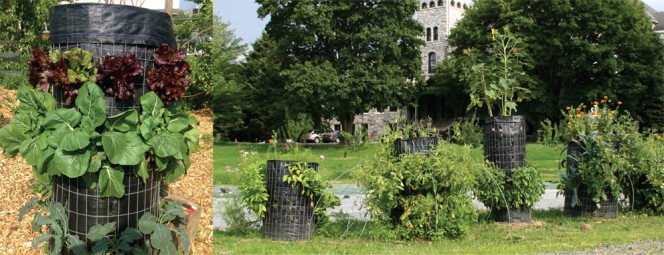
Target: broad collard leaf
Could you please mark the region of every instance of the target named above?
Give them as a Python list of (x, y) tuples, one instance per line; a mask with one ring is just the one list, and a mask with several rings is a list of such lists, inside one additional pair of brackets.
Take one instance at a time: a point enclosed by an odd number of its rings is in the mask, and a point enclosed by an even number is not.
[(76, 178), (82, 176), (87, 170), (90, 162), (91, 152), (88, 150), (83, 151), (65, 152), (62, 148), (58, 148), (55, 152), (53, 160), (55, 164), (55, 166), (61, 173), (70, 178)]
[(174, 155), (180, 151), (180, 140), (178, 140), (178, 137), (170, 133), (166, 132), (159, 134), (150, 139), (147, 143), (154, 149), (155, 154), (159, 157), (168, 157)]
[(44, 137), (45, 136), (41, 136), (33, 139), (24, 140), (19, 149), (19, 151), (28, 164), (35, 166), (39, 164), (39, 162), (45, 155), (44, 154), (48, 147), (48, 143)]
[(168, 165), (171, 160), (176, 160), (172, 157), (164, 157), (166, 158), (159, 157), (155, 157), (156, 161), (157, 169), (157, 171), (161, 171), (165, 170), (168, 166)]
[(189, 122), (185, 115), (185, 117), (181, 117), (177, 116), (179, 117), (172, 118), (168, 121), (167, 126), (167, 130), (174, 133), (179, 133), (183, 131), (189, 127)]
[(120, 241), (128, 243), (130, 243), (140, 239), (143, 238), (143, 234), (137, 229), (135, 228), (129, 227), (122, 231), (122, 232), (120, 236)]
[(31, 115), (31, 113), (35, 113), (31, 111), (30, 113), (23, 112), (15, 115), (14, 116), (11, 122), (11, 125), (14, 125), (22, 129), (26, 130), (26, 132), (29, 130), (34, 130), (36, 125), (36, 121), (35, 120)]
[(158, 221), (159, 219), (155, 216), (148, 212), (145, 212), (139, 220), (139, 228), (140, 232), (146, 235), (152, 234), (156, 228), (160, 223)]
[(83, 149), (87, 147), (90, 143), (90, 137), (89, 133), (77, 129), (72, 131), (66, 131), (62, 140), (60, 144), (60, 148), (64, 151), (70, 152)]
[(142, 116), (145, 118), (150, 117), (154, 117), (161, 118), (163, 111), (164, 106), (162, 101), (159, 98), (154, 92), (150, 91), (142, 96), (140, 98), (142, 109)]
[(132, 109), (107, 118), (105, 123), (105, 127), (110, 131), (114, 131), (125, 132), (134, 131), (138, 123), (138, 114), (136, 110)]
[(62, 141), (67, 133), (71, 131), (72, 130), (60, 129), (52, 132), (48, 137), (47, 141), (50, 147), (54, 148), (58, 148), (62, 142)]
[(149, 177), (148, 168), (148, 164), (147, 159), (143, 158), (143, 160), (138, 165), (134, 166), (133, 167), (134, 173), (142, 179), (144, 183), (146, 182)]
[(94, 244), (92, 248), (92, 254), (95, 255), (104, 255), (108, 253), (112, 245), (112, 242), (108, 239), (101, 239)]
[(73, 130), (80, 124), (81, 118), (81, 114), (77, 110), (73, 109), (58, 108), (50, 112), (46, 113), (43, 125), (46, 129), (53, 130), (64, 129)]
[(132, 133), (106, 132), (102, 135), (102, 145), (105, 153), (111, 163), (122, 165), (138, 165), (145, 156), (145, 152), (149, 149), (149, 146), (145, 145), (142, 141), (136, 134)]
[(113, 222), (108, 222), (110, 223), (102, 224), (98, 224), (93, 226), (88, 230), (87, 237), (90, 241), (95, 242), (99, 241), (100, 239), (104, 238), (110, 234), (111, 232), (115, 231), (115, 223)]
[(77, 97), (75, 101), (76, 105), (82, 114), (83, 116), (81, 126), (94, 130), (96, 128), (102, 125), (106, 119), (106, 112), (105, 114), (106, 105), (103, 91), (94, 83), (90, 82), (86, 82), (80, 89)]
[(87, 170), (87, 172), (94, 173), (98, 172), (102, 165), (103, 160), (107, 159), (106, 158), (103, 152), (99, 152), (96, 154), (92, 155), (89, 166)]
[(98, 184), (98, 178), (97, 174), (89, 172), (85, 172), (81, 177), (83, 180), (87, 188), (88, 187), (90, 189), (96, 189), (96, 188)]
[(35, 170), (40, 174), (44, 174), (47, 173), (48, 168), (47, 170), (49, 164), (52, 162), (55, 151), (56, 150), (51, 147), (50, 146), (45, 149), (40, 156)]
[(166, 254), (176, 254), (174, 249), (172, 253), (167, 251), (171, 248), (169, 245), (173, 246), (171, 231), (167, 224), (157, 224), (154, 230), (150, 236), (150, 240), (153, 247), (157, 249)]
[(124, 172), (122, 167), (118, 166), (104, 165), (99, 172), (99, 178), (98, 185), (100, 189), (102, 197), (111, 197), (122, 198), (125, 192), (124, 187), (123, 181), (124, 177)]
[(30, 88), (27, 86), (22, 86), (17, 93), (17, 97), (19, 101), (18, 112), (35, 111), (41, 113), (45, 113), (51, 110), (55, 109), (55, 101), (52, 95), (40, 92), (38, 90)]
[(25, 132), (28, 131), (14, 124), (10, 124), (5, 126), (0, 129), (0, 145), (4, 150), (4, 154), (10, 157), (14, 157), (19, 150), (23, 141), (31, 139)]
[(89, 254), (86, 243), (81, 240), (80, 239), (78, 235), (68, 235), (66, 236), (69, 247), (76, 255), (85, 255)]
[(185, 172), (184, 166), (181, 164), (180, 160), (171, 159), (167, 167), (164, 171), (164, 175), (163, 179), (164, 183), (172, 183), (178, 180)]
[(156, 135), (155, 130), (162, 124), (163, 120), (163, 119), (155, 117), (148, 117), (143, 119), (142, 118), (142, 122), (140, 128), (141, 135), (146, 141), (149, 140)]

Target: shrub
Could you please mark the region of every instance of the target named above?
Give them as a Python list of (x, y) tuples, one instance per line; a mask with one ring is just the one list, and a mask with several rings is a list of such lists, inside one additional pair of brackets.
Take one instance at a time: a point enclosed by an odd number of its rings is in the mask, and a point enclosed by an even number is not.
[(544, 195), (545, 186), (542, 180), (539, 172), (534, 166), (525, 167), (514, 169), (510, 177), (504, 170), (497, 168), (487, 168), (487, 172), (478, 176), (478, 184), (474, 192), (480, 202), (493, 210), (527, 208), (532, 207), (540, 198), (543, 193)]
[(22, 73), (17, 75), (15, 74), (0, 74), (0, 86), (4, 87), (4, 88), (12, 90), (16, 90), (22, 86), (24, 85), (28, 85), (28, 80)]
[(474, 115), (470, 120), (456, 121), (451, 125), (452, 132), (451, 141), (458, 144), (462, 144), (469, 145), (473, 147), (481, 147), (483, 140), (483, 134), (482, 129), (479, 125), (477, 120)]
[(553, 124), (548, 118), (541, 122), (540, 123), (540, 129), (537, 131), (539, 135), (538, 142), (546, 146), (552, 147), (561, 144), (561, 136), (558, 125)]

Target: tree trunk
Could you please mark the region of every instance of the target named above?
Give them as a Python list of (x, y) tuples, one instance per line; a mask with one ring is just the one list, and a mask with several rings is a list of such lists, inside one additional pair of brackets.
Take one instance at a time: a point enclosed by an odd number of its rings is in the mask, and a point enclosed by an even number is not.
[(354, 123), (353, 125), (354, 119), (354, 113), (350, 112), (345, 112), (339, 116), (339, 121), (341, 122), (342, 128), (343, 131), (349, 133), (354, 134), (355, 132)]

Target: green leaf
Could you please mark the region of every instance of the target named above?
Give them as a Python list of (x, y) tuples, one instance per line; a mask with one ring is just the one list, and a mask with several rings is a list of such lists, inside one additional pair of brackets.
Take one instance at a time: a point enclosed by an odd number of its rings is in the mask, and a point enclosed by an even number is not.
[(111, 232), (115, 231), (115, 223), (113, 222), (108, 222), (110, 223), (102, 224), (97, 224), (91, 227), (87, 233), (87, 237), (90, 241), (95, 242), (99, 241), (100, 239), (104, 238), (110, 234)]
[(139, 220), (139, 229), (144, 235), (148, 235), (153, 233), (159, 223), (158, 222), (158, 218), (147, 211)]
[(105, 111), (106, 107), (104, 96), (104, 92), (94, 83), (90, 82), (86, 82), (80, 89), (77, 97), (75, 103), (84, 117), (83, 116), (81, 125), (93, 130), (103, 124), (106, 119), (106, 115)]
[(58, 171), (70, 178), (76, 178), (82, 176), (87, 170), (89, 165), (91, 154), (90, 150), (83, 151), (82, 153), (72, 152), (66, 152), (61, 149), (63, 148), (58, 148), (55, 152), (53, 160)]
[(33, 120), (28, 113), (20, 113), (15, 115), (14, 116), (11, 122), (11, 125), (14, 125), (27, 131), (30, 130), (34, 130), (35, 126), (35, 124)]
[(172, 183), (176, 181), (185, 173), (183, 165), (182, 165), (179, 160), (170, 160), (166, 169), (162, 171), (164, 172), (164, 174), (163, 179), (164, 183)]
[(19, 211), (18, 220), (21, 221), (27, 212), (31, 210), (37, 206), (38, 204), (39, 199), (32, 197), (26, 204), (19, 209)]
[(128, 132), (135, 130), (138, 123), (138, 115), (136, 110), (132, 109), (107, 118), (105, 124), (106, 128), (110, 131)]
[(57, 255), (61, 254), (61, 252), (63, 245), (63, 241), (64, 241), (61, 235), (58, 235), (54, 237), (54, 242), (53, 250), (49, 253), (52, 255)]
[(97, 174), (90, 172), (85, 172), (82, 176), (83, 179), (86, 185), (89, 189), (94, 189), (97, 187), (98, 183), (98, 178)]
[(46, 113), (43, 125), (46, 128), (51, 130), (66, 129), (72, 130), (80, 124), (81, 114), (77, 110), (73, 109), (58, 108), (52, 111)]
[(30, 137), (25, 134), (26, 130), (12, 124), (4, 126), (0, 130), (0, 145), (4, 150), (4, 154), (10, 157), (15, 156), (19, 149), (23, 141), (30, 139)]
[(162, 224), (157, 224), (154, 230), (150, 236), (150, 240), (153, 247), (160, 250), (166, 254), (175, 254), (175, 249), (171, 252), (167, 251), (172, 247), (168, 246), (170, 245), (174, 248), (172, 240), (171, 231), (168, 225)]
[(185, 129), (189, 127), (189, 122), (187, 118), (182, 117), (178, 117), (172, 119), (168, 121), (167, 126), (167, 130), (174, 133), (178, 133), (185, 130)]
[(111, 247), (112, 244), (110, 240), (108, 239), (100, 239), (102, 240), (98, 240), (93, 246), (92, 249), (92, 253), (96, 255), (98, 255), (96, 254), (102, 255), (107, 253)]
[(145, 140), (149, 140), (150, 139), (156, 134), (155, 131), (163, 121), (162, 119), (154, 117), (149, 117), (144, 119), (143, 119), (140, 127), (140, 131), (142, 136)]
[(28, 164), (35, 166), (39, 164), (40, 160), (45, 156), (45, 151), (47, 150), (48, 144), (46, 140), (42, 137), (35, 139), (24, 140), (19, 149), (19, 151)]
[(154, 92), (150, 91), (142, 96), (140, 98), (142, 109), (142, 116), (149, 117), (156, 117), (160, 118), (163, 112), (163, 102), (159, 98)]
[(143, 158), (143, 159), (138, 165), (134, 166), (133, 165), (134, 173), (142, 179), (144, 183), (146, 182), (149, 177), (148, 168), (148, 164), (147, 159)]
[(77, 255), (85, 255), (89, 254), (87, 250), (87, 246), (86, 243), (81, 240), (80, 239), (78, 235), (72, 235), (70, 234), (66, 236), (68, 243), (70, 249)]
[(98, 152), (98, 153), (92, 156), (90, 162), (87, 172), (91, 173), (95, 173), (98, 172), (102, 165), (102, 162), (105, 158), (103, 152)]
[(101, 169), (99, 173), (99, 179), (98, 183), (101, 193), (101, 197), (109, 197), (113, 196), (117, 198), (122, 198), (125, 192), (124, 187), (123, 181), (124, 177), (124, 172), (122, 168), (117, 166), (104, 165)]
[(40, 244), (49, 240), (50, 239), (55, 237), (55, 235), (51, 234), (46, 234), (37, 237), (32, 241), (32, 245), (33, 249), (38, 250), (39, 250), (39, 244)]
[(157, 171), (161, 171), (165, 170), (168, 166), (168, 165), (171, 160), (175, 160), (171, 157), (164, 157), (166, 158), (159, 157), (155, 157), (156, 161), (157, 169)]
[(52, 95), (39, 92), (37, 89), (33, 89), (27, 86), (22, 86), (17, 93), (17, 97), (20, 103), (18, 108), (19, 112), (34, 111), (44, 113), (54, 109), (55, 107), (55, 101)]
[(104, 151), (111, 163), (122, 165), (138, 165), (145, 157), (145, 152), (150, 148), (146, 145), (145, 145), (137, 135), (132, 133), (106, 132), (102, 136), (102, 144)]
[(184, 133), (184, 137), (188, 148), (188, 155), (190, 155), (196, 151), (198, 150), (199, 140), (200, 131), (198, 128), (194, 128)]
[(190, 243), (191, 242), (189, 237), (187, 233), (183, 231), (177, 231), (177, 233), (180, 239), (180, 244), (182, 245), (182, 249), (183, 251), (187, 251), (189, 249)]
[(136, 228), (128, 227), (122, 232), (120, 237), (120, 241), (128, 243), (130, 243), (136, 240), (143, 238), (143, 234), (137, 229)]
[(68, 151), (69, 152), (83, 149), (89, 145), (90, 141), (90, 135), (86, 132), (79, 130), (74, 130), (72, 131), (68, 131), (64, 133), (64, 136), (60, 144), (60, 148), (64, 151)]
[(145, 245), (141, 245), (143, 246), (135, 247), (132, 250), (132, 254), (135, 255), (148, 255), (149, 253), (148, 247)]
[(159, 157), (166, 157), (174, 155), (180, 151), (180, 143), (178, 139), (175, 135), (167, 133), (162, 133), (150, 139), (147, 143), (153, 147), (155, 154)]
[(58, 129), (60, 130), (53, 131), (48, 137), (47, 141), (50, 147), (54, 148), (58, 148), (62, 142), (62, 139), (63, 141), (65, 135), (67, 134), (69, 130), (62, 129)]

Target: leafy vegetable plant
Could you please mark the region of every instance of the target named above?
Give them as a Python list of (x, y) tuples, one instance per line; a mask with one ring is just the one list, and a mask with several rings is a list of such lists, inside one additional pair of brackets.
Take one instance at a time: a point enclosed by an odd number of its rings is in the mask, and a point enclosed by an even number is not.
[(516, 168), (509, 175), (503, 170), (496, 167), (486, 168), (486, 173), (478, 175), (478, 184), (474, 191), (475, 196), (485, 205), (493, 210), (508, 209), (523, 209), (532, 207), (538, 201), (545, 190), (545, 186), (537, 169), (531, 166)]
[(99, 71), (96, 78), (101, 82), (101, 86), (107, 95), (116, 97), (117, 99), (124, 100), (134, 99), (135, 93), (135, 87), (136, 79), (143, 71), (143, 67), (134, 54), (126, 53), (121, 56), (108, 55), (103, 57), (99, 65)]
[(79, 48), (75, 48), (63, 52), (56, 50), (47, 55), (43, 49), (39, 48), (34, 48), (32, 57), (29, 61), (29, 82), (34, 86), (39, 86), (40, 90), (44, 92), (48, 92), (52, 89), (51, 85), (57, 87), (63, 91), (65, 105), (70, 105), (74, 100), (78, 94), (80, 87), (85, 83), (89, 82), (93, 83), (96, 82), (96, 69), (93, 62), (93, 57), (91, 53)]
[(186, 56), (186, 51), (183, 49), (173, 49), (165, 44), (155, 50), (153, 55), (154, 67), (149, 71), (146, 77), (146, 81), (149, 85), (150, 89), (156, 93), (162, 101), (168, 104), (181, 98), (184, 93), (185, 87), (190, 86), (190, 80), (188, 76), (191, 72), (189, 65), (184, 59)]

